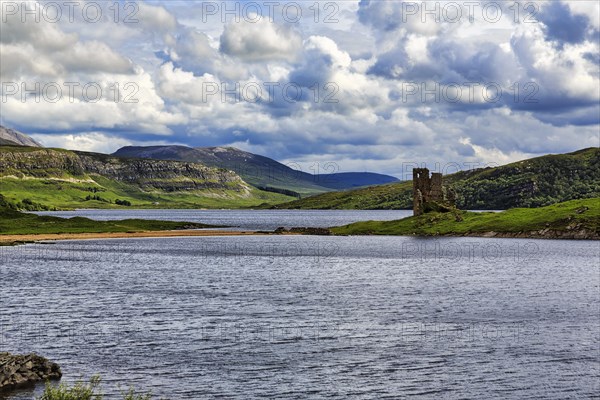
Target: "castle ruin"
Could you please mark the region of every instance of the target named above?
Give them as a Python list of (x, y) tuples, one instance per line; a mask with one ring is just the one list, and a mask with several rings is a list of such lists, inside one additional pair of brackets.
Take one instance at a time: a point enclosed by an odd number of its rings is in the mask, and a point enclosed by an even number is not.
[(426, 212), (427, 205), (431, 203), (436, 203), (453, 207), (455, 198), (454, 192), (451, 190), (445, 191), (442, 185), (442, 173), (432, 173), (430, 178), (430, 171), (426, 168), (415, 168), (413, 171), (413, 215), (418, 216)]

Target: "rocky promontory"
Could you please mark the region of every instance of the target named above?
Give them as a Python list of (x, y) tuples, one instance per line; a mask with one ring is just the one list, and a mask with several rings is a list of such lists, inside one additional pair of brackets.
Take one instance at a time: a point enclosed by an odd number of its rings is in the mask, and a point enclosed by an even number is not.
[(207, 189), (225, 189), (241, 191), (248, 191), (248, 186), (238, 175), (231, 171), (207, 166), (197, 163), (163, 160), (153, 160), (120, 158), (101, 154), (71, 151), (59, 149), (33, 148), (25, 148), (13, 147), (0, 151), (0, 176), (14, 176), (20, 178), (68, 178), (92, 182), (91, 177), (97, 175), (120, 182), (138, 185), (148, 190), (156, 189), (168, 191), (183, 191)]
[(52, 362), (45, 358), (33, 353), (26, 355), (15, 355), (4, 352), (0, 352), (0, 392), (9, 389), (41, 381), (60, 379), (62, 375), (61, 369), (56, 363)]

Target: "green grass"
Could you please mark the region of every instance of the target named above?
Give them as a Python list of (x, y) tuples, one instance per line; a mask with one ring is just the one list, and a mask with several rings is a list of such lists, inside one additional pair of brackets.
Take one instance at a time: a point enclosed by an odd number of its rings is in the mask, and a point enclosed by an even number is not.
[(434, 212), (415, 217), (410, 217), (394, 221), (374, 221), (360, 222), (344, 226), (331, 228), (332, 232), (339, 235), (416, 235), (423, 236), (480, 234), (488, 232), (509, 233), (527, 232), (546, 229), (561, 231), (566, 231), (570, 228), (583, 229), (598, 233), (600, 232), (600, 198), (575, 200), (535, 209), (516, 208), (498, 213), (486, 212), (479, 213), (462, 211), (443, 213)]
[[(66, 180), (46, 179), (31, 179), (0, 178), (0, 191), (11, 203), (19, 203), (26, 199), (44, 206), (48, 209), (105, 208), (129, 208), (115, 204), (115, 200), (128, 200), (131, 204), (130, 208), (246, 208), (256, 207), (264, 203), (273, 204), (289, 201), (292, 197), (251, 188), (249, 195), (239, 193), (234, 189), (212, 189), (184, 192), (145, 191), (135, 185), (119, 182), (99, 176), (92, 176), (93, 182), (71, 182)], [(85, 200), (88, 195), (96, 195), (107, 201)]]
[[(91, 378), (89, 383), (85, 383), (81, 381), (76, 382), (74, 385), (70, 386), (64, 383), (58, 385), (54, 385), (48, 382), (42, 395), (36, 399), (39, 400), (102, 400), (104, 397), (101, 391), (100, 384), (101, 379), (98, 375)], [(123, 400), (150, 400), (152, 397), (150, 392), (142, 394), (135, 393), (135, 389), (131, 388), (127, 391), (122, 393)]]
[(13, 210), (0, 194), (0, 235), (41, 234), (82, 233), (102, 233), (155, 231), (185, 229), (195, 229), (206, 228), (215, 226), (196, 223), (152, 220), (132, 219), (113, 221), (98, 221), (80, 217), (76, 217), (68, 219), (50, 216), (39, 216), (34, 214), (24, 213)]
[(81, 217), (65, 218), (61, 218), (49, 216), (39, 216), (32, 214), (19, 213), (15, 211), (5, 211), (0, 211), (0, 235), (41, 234), (80, 233), (103, 233), (126, 232), (161, 231), (165, 230), (192, 229), (208, 228), (214, 226), (196, 223), (169, 221), (165, 221), (134, 219), (130, 219), (114, 221), (97, 221)]
[[(111, 208), (129, 207), (116, 204), (116, 200), (128, 201), (132, 208), (252, 208), (265, 204), (274, 204), (292, 201), (295, 197), (256, 189), (240, 181), (221, 183), (214, 180), (218, 174), (214, 168), (208, 168), (209, 173), (205, 179), (176, 175), (169, 178), (156, 178), (142, 170), (135, 183), (126, 182), (92, 173), (85, 173), (79, 166), (80, 157), (87, 157), (99, 163), (113, 163), (128, 165), (132, 160), (114, 158), (108, 155), (88, 153), (78, 153), (62, 149), (44, 149), (20, 146), (0, 146), (0, 155), (9, 162), (3, 163), (0, 156), (0, 191), (11, 203), (18, 204), (26, 200), (29, 205), (34, 204), (40, 209)], [(193, 180), (198, 186), (183, 185), (194, 190), (182, 190), (182, 183), (188, 183)], [(11, 162), (12, 156), (20, 162)], [(85, 200), (89, 196), (95, 200)]]
[(269, 207), (276, 209), (354, 209), (358, 210), (365, 209), (407, 209), (412, 208), (412, 182), (403, 182), (374, 186), (352, 190), (326, 193), (286, 203), (276, 205)]

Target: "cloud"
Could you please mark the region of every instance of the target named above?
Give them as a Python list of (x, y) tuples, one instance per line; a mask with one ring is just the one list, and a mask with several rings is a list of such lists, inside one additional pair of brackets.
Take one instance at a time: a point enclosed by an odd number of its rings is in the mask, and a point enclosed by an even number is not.
[(251, 22), (244, 20), (238, 23), (231, 23), (227, 25), (220, 39), (220, 50), (224, 53), (241, 59), (248, 62), (271, 61), (281, 60), (282, 61), (293, 61), (302, 44), (301, 38), (290, 26), (279, 25), (271, 22), (264, 17), (256, 22)]
[(142, 28), (149, 31), (168, 32), (174, 31), (177, 26), (177, 21), (174, 15), (173, 15), (163, 7), (151, 5), (145, 2), (138, 2), (139, 12), (133, 17)]
[[(223, 22), (218, 14), (204, 24), (201, 3), (185, 4), (165, 1), (139, 2), (134, 24), (107, 18), (92, 25), (76, 13), (75, 21), (24, 23), (9, 16), (0, 36), (2, 81), (28, 84), (55, 82), (64, 88), (65, 82), (98, 83), (104, 94), (98, 102), (88, 102), (80, 94), (55, 101), (22, 101), (19, 94), (2, 100), (2, 123), (36, 135), (47, 145), (106, 152), (125, 144), (176, 143), (194, 145), (234, 145), (283, 160), (296, 161), (309, 168), (312, 162), (337, 162), (341, 171), (368, 170), (401, 175), (404, 162), (506, 162), (538, 154), (569, 151), (600, 143), (599, 43), (600, 7), (596, 2), (538, 2), (540, 22), (515, 23), (509, 3), (502, 3), (504, 17), (494, 24), (479, 15), (472, 21), (465, 17), (456, 24), (406, 13), (407, 4), (416, 2), (366, 0), (340, 3), (331, 17), (338, 23), (323, 22), (332, 9), (322, 9), (316, 23), (309, 3), (303, 4), (303, 19), (292, 25), (278, 15), (273, 22), (264, 17), (258, 22), (228, 20)], [(452, 102), (430, 96), (406, 96), (406, 83), (463, 92), (460, 101)], [(480, 87), (469, 100), (467, 82), (482, 85), (495, 83), (504, 91), (501, 100), (487, 103)], [(230, 96), (222, 97), (226, 88), (239, 92), (248, 85), (263, 87), (257, 101), (236, 101)], [(301, 91), (299, 97), (291, 101), (281, 91), (290, 84)], [(125, 102), (127, 82), (135, 84), (135, 102)], [(271, 97), (264, 85), (269, 81), (279, 85)], [(121, 96), (115, 102), (111, 90), (118, 83)], [(100, 4), (108, 17), (110, 2)], [(530, 94), (537, 102), (524, 102)]]
[(543, 29), (546, 36), (549, 40), (558, 41), (560, 45), (567, 43), (574, 44), (584, 42), (588, 29), (589, 19), (586, 15), (576, 14), (572, 14), (568, 5), (559, 1), (553, 1), (546, 4), (541, 8), (538, 18), (544, 25)]
[(511, 41), (511, 48), (524, 72), (524, 77), (539, 86), (538, 103), (542, 108), (546, 107), (555, 111), (561, 109), (570, 110), (574, 107), (594, 104), (600, 101), (600, 93), (589, 88), (600, 86), (600, 78), (597, 72), (597, 65), (585, 55), (588, 54), (598, 54), (599, 47), (598, 43), (585, 42), (573, 45), (568, 44), (561, 48), (557, 48), (550, 42), (545, 39), (540, 29), (530, 29), (515, 34)]
[[(19, 13), (11, 14), (3, 13), (0, 17), (2, 21), (2, 35), (0, 41), (0, 51), (3, 60), (2, 73), (4, 79), (18, 79), (25, 75), (30, 74), (52, 78), (59, 78), (70, 73), (89, 72), (118, 73), (122, 74), (133, 73), (133, 65), (129, 59), (114, 51), (105, 43), (98, 41), (80, 41), (78, 33), (68, 33), (60, 29), (59, 24), (48, 22), (42, 17), (37, 23), (34, 18), (23, 18)], [(33, 5), (28, 2), (28, 7)]]
[(129, 140), (113, 135), (107, 135), (101, 132), (85, 132), (74, 134), (57, 134), (53, 135), (43, 134), (32, 134), (31, 136), (40, 142), (44, 147), (55, 147), (64, 148), (72, 150), (89, 151), (94, 152), (111, 153), (122, 147), (133, 144)]
[[(32, 96), (23, 100), (20, 96), (7, 96), (2, 101), (3, 118), (7, 124), (15, 124), (21, 126), (28, 126), (34, 130), (44, 129), (49, 132), (67, 132), (96, 129), (131, 131), (161, 135), (167, 135), (171, 132), (168, 125), (181, 123), (186, 120), (182, 115), (170, 112), (167, 108), (163, 99), (157, 95), (151, 75), (141, 70), (135, 75), (111, 75), (92, 84), (98, 86), (89, 91), (86, 98), (81, 85), (73, 89), (73, 97), (69, 96), (69, 89), (64, 81), (53, 82), (61, 91), (44, 92), (44, 86), (40, 85), (41, 90), (38, 99)], [(120, 83), (118, 93), (113, 83)], [(28, 87), (33, 88), (35, 82), (28, 83)]]

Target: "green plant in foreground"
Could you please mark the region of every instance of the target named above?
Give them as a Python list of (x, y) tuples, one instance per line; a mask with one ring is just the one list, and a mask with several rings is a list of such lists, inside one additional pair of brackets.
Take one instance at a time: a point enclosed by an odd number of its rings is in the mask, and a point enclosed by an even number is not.
[[(104, 397), (100, 389), (100, 384), (101, 380), (100, 376), (96, 375), (91, 378), (88, 384), (82, 381), (78, 381), (72, 386), (62, 383), (56, 386), (47, 382), (44, 392), (41, 397), (38, 397), (37, 400), (102, 400)], [(122, 392), (123, 400), (151, 400), (152, 396), (150, 392), (138, 395), (132, 387), (128, 391)]]
[(152, 398), (151, 394), (150, 392), (143, 394), (136, 394), (134, 388), (130, 388), (127, 392), (122, 393), (123, 397), (123, 400), (151, 400)]
[(100, 393), (96, 393), (99, 389), (101, 378), (98, 376), (93, 376), (90, 380), (89, 384), (79, 381), (77, 382), (71, 387), (64, 383), (57, 386), (47, 383), (43, 395), (37, 399), (39, 400), (101, 400), (104, 396)]

